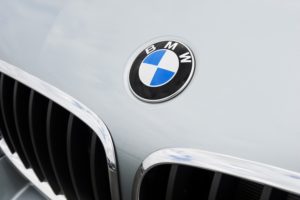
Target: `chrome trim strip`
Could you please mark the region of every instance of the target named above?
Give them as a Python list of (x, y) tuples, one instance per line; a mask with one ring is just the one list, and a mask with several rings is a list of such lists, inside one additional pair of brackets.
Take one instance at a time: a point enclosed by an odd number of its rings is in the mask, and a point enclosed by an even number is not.
[(107, 159), (108, 167), (108, 171), (110, 182), (111, 195), (113, 200), (120, 200), (119, 179), (118, 174), (117, 161), (116, 157), (115, 150), (112, 138), (105, 124), (97, 115), (84, 105), (69, 95), (65, 93), (51, 85), (28, 73), (20, 69), (19, 68), (1, 60), (0, 61), (0, 72), (1, 72), (11, 77), (45, 96), (53, 101), (57, 103), (72, 113), (84, 122), (97, 134), (101, 141), (104, 147)]
[(136, 174), (133, 190), (133, 200), (139, 200), (140, 187), (144, 176), (153, 167), (163, 164), (179, 164), (196, 167), (227, 174), (264, 184), (296, 194), (300, 194), (300, 173), (286, 170), (276, 167), (260, 163), (215, 153), (195, 149), (179, 148), (172, 148), (168, 149), (159, 150), (151, 154), (144, 160)]

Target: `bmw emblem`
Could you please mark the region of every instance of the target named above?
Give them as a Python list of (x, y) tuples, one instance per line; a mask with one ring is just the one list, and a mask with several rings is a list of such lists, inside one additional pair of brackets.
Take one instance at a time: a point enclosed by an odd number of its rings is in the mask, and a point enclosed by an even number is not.
[(195, 60), (192, 51), (184, 44), (180, 42), (172, 40), (164, 40), (166, 41), (161, 41), (151, 44), (141, 51), (133, 61), (129, 73), (129, 84), (131, 90), (136, 97), (144, 101), (154, 103), (166, 101), (174, 97), (182, 91), (189, 83), (193, 75), (195, 68)]

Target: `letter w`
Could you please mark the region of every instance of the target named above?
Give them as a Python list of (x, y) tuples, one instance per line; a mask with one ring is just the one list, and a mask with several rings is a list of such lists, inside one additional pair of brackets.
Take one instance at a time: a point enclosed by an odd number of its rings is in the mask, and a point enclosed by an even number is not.
[(181, 61), (179, 62), (184, 63), (190, 63), (191, 61), (191, 57), (189, 52), (187, 52), (179, 56), (181, 59)]

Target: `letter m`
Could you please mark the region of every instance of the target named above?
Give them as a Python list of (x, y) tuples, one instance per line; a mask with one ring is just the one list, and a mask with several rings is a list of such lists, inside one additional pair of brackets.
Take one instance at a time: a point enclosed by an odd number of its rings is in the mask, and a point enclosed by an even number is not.
[(165, 46), (164, 48), (167, 49), (172, 49), (174, 51), (175, 48), (177, 47), (178, 43), (174, 42), (176, 43), (172, 43), (172, 41), (169, 41)]
[(190, 63), (191, 61), (191, 56), (189, 52), (187, 52), (183, 54), (178, 57), (182, 59), (179, 61), (182, 63)]

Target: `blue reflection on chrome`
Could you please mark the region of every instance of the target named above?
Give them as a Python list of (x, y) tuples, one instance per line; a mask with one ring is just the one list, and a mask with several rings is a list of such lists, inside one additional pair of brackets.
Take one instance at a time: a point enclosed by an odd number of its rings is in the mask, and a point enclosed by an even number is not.
[(185, 162), (187, 161), (191, 161), (192, 159), (193, 158), (189, 155), (170, 155), (170, 158), (173, 160)]

